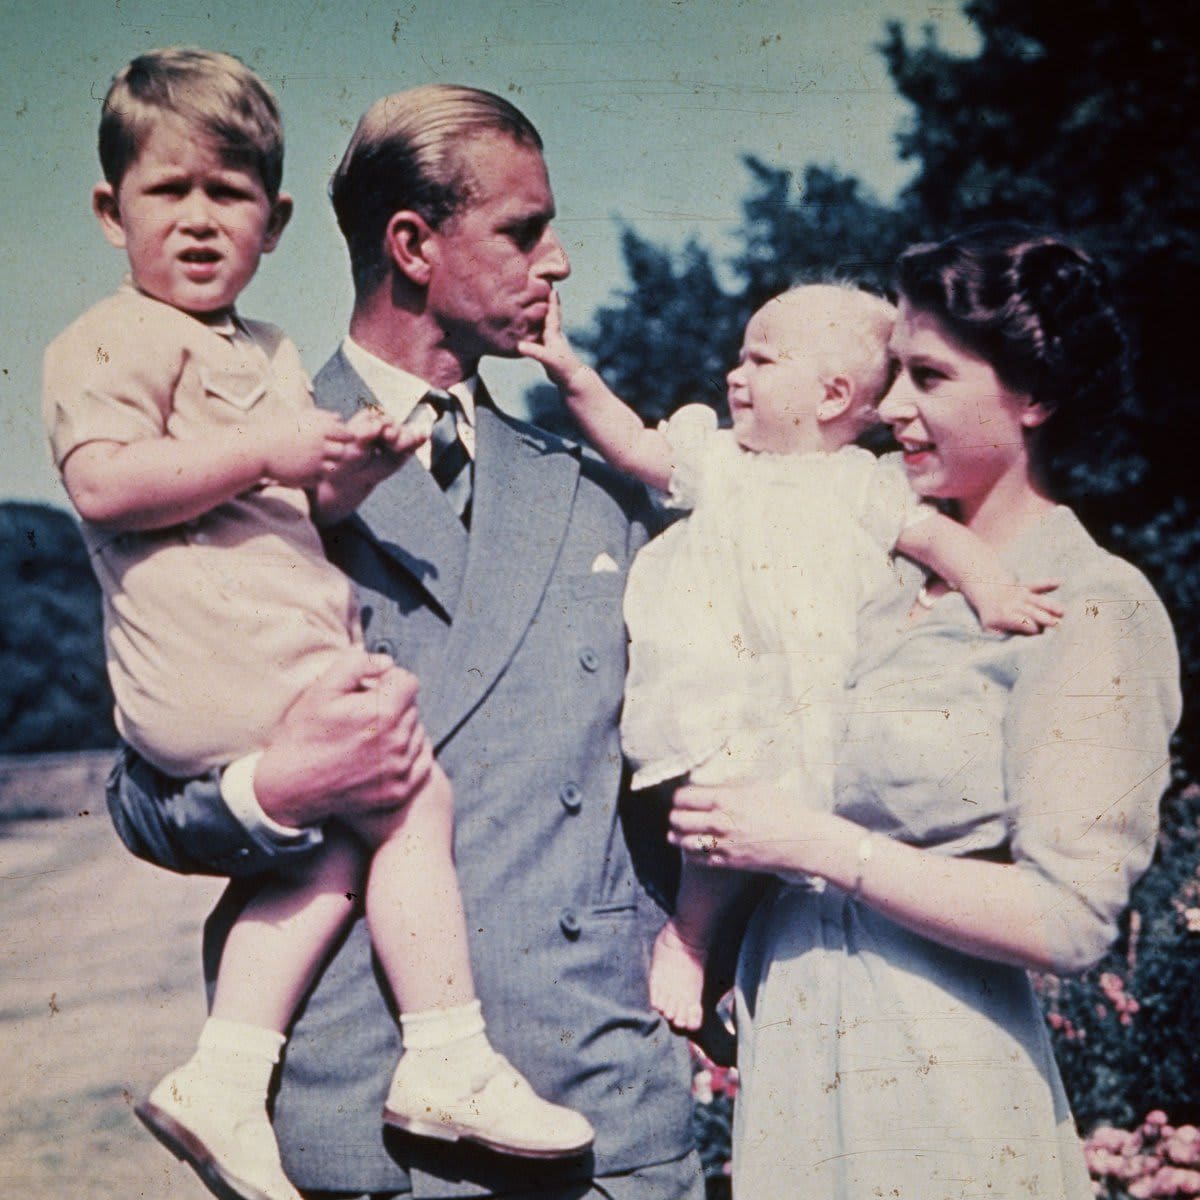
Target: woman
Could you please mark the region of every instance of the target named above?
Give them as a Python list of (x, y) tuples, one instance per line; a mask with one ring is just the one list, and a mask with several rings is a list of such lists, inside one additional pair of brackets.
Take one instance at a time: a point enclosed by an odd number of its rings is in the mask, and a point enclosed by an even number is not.
[(1007, 225), (908, 250), (898, 263), (899, 316), (892, 344), (900, 373), (879, 411), (894, 429), (912, 485), (921, 495), (949, 503), (962, 522), (993, 545), (1020, 579), (1058, 578), (1066, 616), (1058, 627), (1031, 639), (985, 634), (961, 596), (903, 559), (896, 564), (899, 584), (861, 615), (859, 659), (849, 681), (833, 814), (802, 812), (766, 789), (679, 789), (671, 837), (695, 861), (815, 880), (782, 885), (759, 906), (741, 951), (738, 1010), (743, 1082), (735, 1130), (734, 1190), (746, 1200), (785, 1197), (921, 1200), (968, 1197), (1090, 1197), (1091, 1191), (1047, 1034), (1026, 970), (1075, 971), (1095, 963), (1112, 939), (1130, 887), (1150, 862), (1171, 734), (1179, 715), (1178, 666), (1170, 625), (1149, 585), (1133, 567), (1101, 550), (1051, 491), (1056, 453), (1117, 411), (1124, 389), (1124, 344), (1098, 268), (1071, 245)]

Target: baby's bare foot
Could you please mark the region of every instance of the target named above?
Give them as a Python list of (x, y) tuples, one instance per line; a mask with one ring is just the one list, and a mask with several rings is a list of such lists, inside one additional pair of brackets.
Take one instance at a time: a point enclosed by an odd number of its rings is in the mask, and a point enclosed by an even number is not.
[(699, 1028), (703, 1019), (702, 997), (707, 949), (688, 942), (680, 934), (673, 921), (668, 921), (659, 934), (654, 945), (649, 977), (651, 1005), (673, 1026), (679, 1029), (694, 1030)]

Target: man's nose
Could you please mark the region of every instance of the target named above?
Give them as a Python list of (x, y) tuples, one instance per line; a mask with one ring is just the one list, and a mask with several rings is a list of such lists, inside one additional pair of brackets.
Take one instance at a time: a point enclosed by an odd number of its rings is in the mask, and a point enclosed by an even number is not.
[(548, 227), (543, 239), (536, 273), (541, 277), (557, 283), (569, 277), (571, 270), (569, 259), (562, 244), (553, 228)]

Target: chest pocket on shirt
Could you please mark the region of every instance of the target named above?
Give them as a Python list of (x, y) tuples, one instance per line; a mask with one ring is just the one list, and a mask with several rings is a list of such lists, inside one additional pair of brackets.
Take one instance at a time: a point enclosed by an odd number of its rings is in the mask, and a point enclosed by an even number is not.
[(236, 373), (230, 372), (217, 373), (202, 369), (199, 374), (200, 382), (207, 397), (246, 413), (255, 406), (267, 394), (267, 383), (259, 372)]

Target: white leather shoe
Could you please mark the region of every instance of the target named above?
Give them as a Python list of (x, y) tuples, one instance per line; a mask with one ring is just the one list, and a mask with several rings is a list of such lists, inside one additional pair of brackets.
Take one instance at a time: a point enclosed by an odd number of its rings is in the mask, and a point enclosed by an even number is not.
[(541, 1099), (525, 1078), (502, 1055), (494, 1054), (488, 1066), (455, 1088), (435, 1087), (414, 1068), (417, 1055), (405, 1055), (396, 1070), (383, 1111), (384, 1122), (413, 1134), (447, 1141), (468, 1140), (499, 1152), (527, 1158), (552, 1159), (576, 1157), (591, 1148), (595, 1130), (579, 1112)]
[(134, 1112), (165, 1148), (193, 1168), (210, 1191), (222, 1200), (304, 1200), (283, 1172), (275, 1136), (264, 1107), (239, 1105), (220, 1081), (187, 1064), (168, 1074)]

